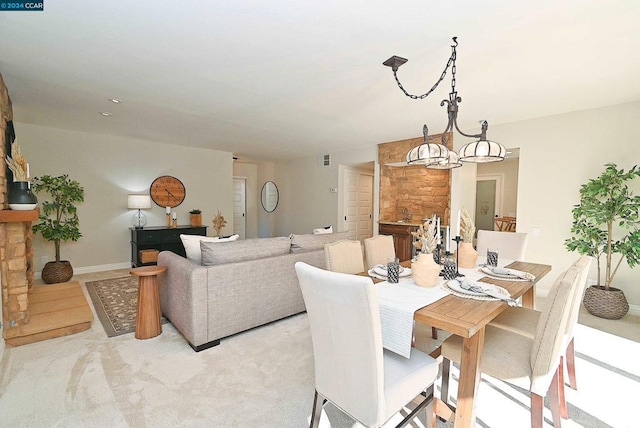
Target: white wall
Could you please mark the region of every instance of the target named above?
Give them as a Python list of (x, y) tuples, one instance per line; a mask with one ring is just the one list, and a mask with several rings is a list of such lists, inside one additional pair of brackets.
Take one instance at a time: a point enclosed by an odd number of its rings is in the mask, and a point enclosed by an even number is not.
[[(291, 233), (311, 233), (315, 228), (332, 224), (336, 230), (338, 219), (338, 207), (341, 193), (331, 193), (329, 188), (334, 187), (339, 188), (339, 180), (338, 165), (357, 165), (377, 160), (377, 145), (364, 148), (331, 153), (331, 166), (322, 166), (319, 156), (278, 163), (276, 170), (277, 183), (281, 191), (280, 196), (281, 206), (278, 207), (276, 219), (277, 223), (276, 232), (278, 236), (285, 236)], [(377, 225), (378, 201), (378, 181), (374, 177), (374, 225)]]
[[(570, 236), (571, 210), (579, 201), (579, 187), (590, 179), (603, 173), (606, 163), (611, 162), (627, 169), (640, 162), (640, 147), (637, 143), (637, 120), (640, 116), (640, 102), (626, 104), (577, 112), (502, 125), (491, 125), (488, 137), (509, 147), (520, 147), (517, 223), (518, 232), (530, 232), (534, 226), (540, 229), (540, 237), (530, 236), (527, 253), (527, 260), (553, 265), (553, 270), (542, 285), (549, 287), (552, 280), (571, 264), (580, 255), (566, 251), (563, 241)], [(638, 282), (640, 267), (632, 271), (624, 262), (614, 280), (614, 286), (623, 289), (630, 303), (640, 309), (640, 289)], [(635, 183), (635, 195), (640, 194), (640, 183)], [(462, 139), (457, 139), (456, 148), (463, 144)], [(591, 278), (595, 278), (595, 267), (591, 273)]]
[[(208, 235), (213, 233), (211, 221), (219, 208), (229, 222), (222, 233), (230, 233), (232, 229), (233, 196), (232, 183), (232, 154), (227, 152), (181, 147), (139, 140), (114, 137), (15, 123), (17, 140), (20, 144), (25, 158), (29, 161), (31, 174), (35, 176), (68, 174), (70, 178), (78, 181), (85, 189), (85, 201), (77, 206), (82, 236), (78, 242), (67, 241), (61, 245), (61, 258), (71, 261), (75, 270), (84, 267), (115, 264), (128, 264), (130, 260), (130, 236), (131, 218), (134, 212), (126, 207), (128, 193), (148, 193), (151, 182), (157, 177), (163, 175), (173, 175), (180, 179), (186, 187), (186, 200), (175, 209), (178, 214), (178, 225), (189, 225), (189, 210), (195, 208), (202, 209), (204, 226), (209, 226)], [(41, 271), (43, 265), (41, 257), (54, 258), (53, 244), (46, 241), (38, 234), (34, 238), (34, 259), (36, 272)], [(165, 210), (152, 203), (152, 208), (145, 211), (148, 221), (147, 226), (165, 226)], [(46, 195), (38, 195), (40, 201), (45, 199)]]

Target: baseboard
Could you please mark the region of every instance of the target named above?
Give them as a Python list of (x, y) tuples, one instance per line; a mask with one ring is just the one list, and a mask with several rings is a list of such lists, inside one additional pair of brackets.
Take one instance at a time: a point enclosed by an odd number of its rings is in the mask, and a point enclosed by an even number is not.
[[(107, 264), (81, 267), (77, 268), (73, 268), (74, 275), (102, 272), (106, 271), (123, 269), (127, 269), (131, 268), (131, 262), (123, 262), (121, 263)], [(41, 279), (41, 272), (37, 272), (33, 275), (37, 279)]]
[[(628, 313), (635, 316), (640, 316), (640, 305), (634, 305), (630, 304), (629, 307), (629, 311)], [(540, 288), (536, 288), (536, 294), (538, 297), (545, 298), (547, 297), (549, 291), (548, 289), (539, 287)]]

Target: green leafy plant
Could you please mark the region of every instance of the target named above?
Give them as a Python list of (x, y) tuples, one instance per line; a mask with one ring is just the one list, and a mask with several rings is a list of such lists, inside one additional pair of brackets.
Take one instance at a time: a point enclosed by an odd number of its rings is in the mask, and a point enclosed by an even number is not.
[[(611, 283), (623, 260), (632, 268), (640, 263), (640, 232), (639, 228), (640, 196), (634, 196), (628, 184), (640, 176), (640, 170), (637, 165), (626, 172), (609, 162), (604, 172), (598, 177), (590, 180), (580, 188), (580, 203), (572, 209), (573, 221), (571, 232), (573, 236), (565, 241), (565, 245), (568, 250), (595, 257), (598, 262), (598, 284), (609, 290)], [(606, 266), (603, 283), (601, 274), (600, 259), (604, 254), (606, 261)], [(616, 263), (612, 262), (613, 253), (621, 256)]]
[(201, 210), (199, 209), (192, 209), (192, 210), (188, 212), (191, 214), (201, 214)]
[(69, 240), (77, 241), (82, 235), (79, 229), (79, 221), (75, 204), (84, 201), (84, 189), (77, 181), (71, 180), (66, 174), (54, 177), (46, 175), (34, 179), (33, 188), (36, 193), (44, 192), (49, 194), (52, 199), (41, 203), (42, 211), (39, 217), (39, 223), (32, 227), (33, 232), (40, 232), (45, 239), (54, 242), (55, 248), (55, 261), (60, 263), (60, 242)]

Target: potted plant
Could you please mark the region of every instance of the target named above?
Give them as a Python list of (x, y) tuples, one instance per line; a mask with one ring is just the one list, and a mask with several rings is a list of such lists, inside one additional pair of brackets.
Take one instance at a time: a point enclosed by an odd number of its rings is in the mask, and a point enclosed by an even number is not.
[(190, 217), (190, 225), (193, 227), (198, 227), (202, 226), (202, 217), (201, 210), (199, 209), (191, 209), (193, 210), (189, 211)]
[(47, 175), (40, 177), (35, 177), (33, 188), (36, 193), (44, 192), (50, 195), (51, 200), (42, 202), (42, 210), (39, 217), (39, 222), (32, 227), (33, 232), (40, 232), (45, 239), (54, 243), (55, 251), (55, 261), (46, 263), (42, 272), (42, 278), (45, 283), (56, 283), (68, 281), (73, 275), (73, 270), (69, 261), (60, 261), (60, 242), (69, 240), (77, 241), (82, 235), (79, 229), (79, 221), (75, 204), (84, 201), (84, 189), (77, 181), (71, 180), (66, 174), (54, 177)]
[[(590, 180), (580, 188), (580, 203), (572, 209), (573, 221), (571, 232), (573, 236), (565, 241), (566, 249), (595, 257), (598, 261), (597, 266), (598, 284), (587, 288), (583, 301), (587, 310), (595, 316), (611, 319), (619, 319), (628, 312), (629, 307), (623, 292), (611, 286), (614, 277), (624, 259), (631, 269), (640, 262), (640, 232), (639, 228), (640, 196), (634, 196), (629, 188), (629, 184), (640, 175), (640, 170), (637, 165), (625, 172), (614, 164), (608, 163), (604, 172), (598, 177)], [(601, 256), (605, 257), (604, 277), (600, 264)], [(619, 254), (619, 258), (615, 262), (613, 254)]]

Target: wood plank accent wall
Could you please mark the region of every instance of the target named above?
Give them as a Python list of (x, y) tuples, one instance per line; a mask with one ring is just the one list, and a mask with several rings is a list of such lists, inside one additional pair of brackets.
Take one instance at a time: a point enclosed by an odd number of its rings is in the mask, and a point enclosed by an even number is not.
[[(430, 216), (434, 213), (441, 218), (441, 225), (446, 226), (449, 220), (451, 189), (451, 170), (440, 170), (428, 169), (424, 166), (389, 167), (384, 164), (405, 161), (407, 151), (423, 143), (423, 137), (409, 139), (379, 144), (378, 149), (378, 161), (380, 165), (380, 208), (379, 217), (380, 221), (394, 222), (403, 218), (402, 209), (407, 208), (411, 217), (411, 223), (420, 223), (423, 218)], [(453, 135), (449, 133), (447, 139), (447, 148), (453, 148)], [(440, 139), (441, 135), (431, 137)]]

